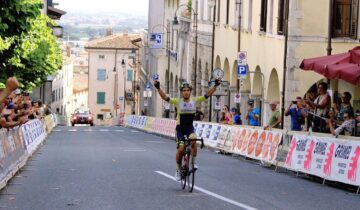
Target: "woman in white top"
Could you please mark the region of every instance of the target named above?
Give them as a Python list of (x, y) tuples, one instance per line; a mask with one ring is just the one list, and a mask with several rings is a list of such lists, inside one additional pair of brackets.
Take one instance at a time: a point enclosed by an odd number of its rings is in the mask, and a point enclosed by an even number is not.
[(326, 121), (323, 119), (326, 118), (331, 107), (331, 98), (327, 92), (328, 87), (327, 83), (323, 82), (321, 82), (318, 86), (318, 92), (319, 94), (317, 98), (316, 98), (314, 102), (307, 100), (306, 103), (308, 103), (311, 107), (315, 109), (313, 124), (312, 129), (313, 132), (326, 132)]

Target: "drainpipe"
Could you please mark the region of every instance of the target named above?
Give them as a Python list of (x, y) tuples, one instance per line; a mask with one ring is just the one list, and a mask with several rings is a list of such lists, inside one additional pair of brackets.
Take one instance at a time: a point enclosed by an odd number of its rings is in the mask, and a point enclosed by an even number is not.
[(282, 124), (281, 122), (281, 127), (283, 130), (284, 126), (284, 120), (285, 104), (285, 100), (286, 84), (287, 66), (287, 51), (288, 39), (288, 35), (289, 9), (289, 0), (286, 0), (285, 3), (285, 28), (284, 32), (285, 38), (284, 49), (283, 68), (283, 74), (282, 89), (281, 116)]

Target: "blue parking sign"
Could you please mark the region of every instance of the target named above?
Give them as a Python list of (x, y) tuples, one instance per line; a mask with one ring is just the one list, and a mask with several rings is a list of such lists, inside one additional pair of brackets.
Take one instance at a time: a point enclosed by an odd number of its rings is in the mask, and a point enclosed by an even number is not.
[(247, 66), (245, 65), (238, 65), (237, 72), (238, 78), (246, 78), (247, 72)]

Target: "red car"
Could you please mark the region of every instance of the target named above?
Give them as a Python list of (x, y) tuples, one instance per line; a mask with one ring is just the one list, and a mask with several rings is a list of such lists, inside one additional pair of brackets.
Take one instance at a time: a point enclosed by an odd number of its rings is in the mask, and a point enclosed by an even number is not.
[(74, 126), (76, 125), (74, 124), (90, 124), (88, 125), (92, 126), (94, 125), (93, 120), (93, 116), (90, 111), (82, 111), (78, 110), (72, 115), (71, 120), (71, 125)]

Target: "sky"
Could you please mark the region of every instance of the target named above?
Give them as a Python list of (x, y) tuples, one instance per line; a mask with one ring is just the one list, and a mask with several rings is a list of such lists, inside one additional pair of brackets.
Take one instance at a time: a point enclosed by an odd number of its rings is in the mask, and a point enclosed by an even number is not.
[(124, 12), (142, 15), (147, 15), (148, 11), (148, 4), (149, 0), (54, 0), (52, 1), (60, 4), (56, 7), (62, 10), (67, 11), (72, 13), (76, 12), (87, 13), (110, 12)]

